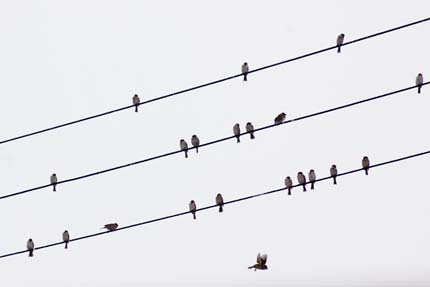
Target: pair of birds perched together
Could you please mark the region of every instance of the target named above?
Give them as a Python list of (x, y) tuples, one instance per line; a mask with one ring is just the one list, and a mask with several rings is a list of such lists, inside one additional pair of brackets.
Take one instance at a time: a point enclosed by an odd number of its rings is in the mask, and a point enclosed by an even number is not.
[[(219, 193), (218, 193), (215, 199), (216, 203), (219, 207), (219, 212), (223, 212), (223, 207), (224, 203), (223, 196)], [(196, 219), (196, 214), (197, 208), (196, 204), (194, 200), (191, 200), (189, 204), (189, 209), (193, 216), (193, 219)]]
[[(198, 148), (200, 145), (200, 141), (196, 134), (191, 137), (191, 142), (193, 147), (196, 149), (196, 153), (198, 153)], [(183, 150), (185, 154), (185, 158), (188, 158), (188, 146), (187, 142), (183, 139), (181, 139), (180, 142), (180, 148), (182, 152)]]
[[(27, 242), (27, 249), (29, 252), (29, 257), (33, 257), (34, 255), (35, 244), (34, 243), (32, 239), (30, 237)], [(62, 233), (62, 237), (64, 244), (65, 242), (65, 249), (68, 249), (68, 244), (70, 241), (70, 236), (68, 231), (66, 230)], [(109, 231), (113, 231), (117, 229), (118, 228), (118, 224), (116, 223), (111, 223), (107, 224), (101, 229), (105, 228)]]
[[(307, 191), (306, 186), (307, 183), (305, 175), (301, 172), (298, 172), (297, 177), (299, 184), (303, 186), (303, 191), (305, 192)], [(315, 170), (311, 169), (308, 174), (309, 181), (311, 184), (311, 190), (313, 190), (316, 179), (316, 175)], [(368, 175), (368, 170), (370, 167), (370, 161), (368, 157), (364, 156), (362, 160), (362, 167), (364, 170), (366, 175)], [(292, 180), (290, 176), (287, 176), (284, 181), (285, 186), (288, 190), (288, 195), (291, 195), (291, 189), (293, 188), (293, 184)], [(337, 184), (336, 178), (338, 174), (337, 168), (335, 164), (333, 164), (330, 169), (330, 176), (333, 177), (334, 184)]]

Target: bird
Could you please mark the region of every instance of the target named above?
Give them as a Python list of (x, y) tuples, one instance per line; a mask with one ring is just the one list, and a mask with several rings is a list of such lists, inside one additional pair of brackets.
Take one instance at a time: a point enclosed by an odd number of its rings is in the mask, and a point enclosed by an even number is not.
[(133, 105), (135, 105), (135, 112), (138, 112), (138, 107), (140, 103), (140, 99), (138, 95), (136, 94), (135, 94), (132, 99)]
[(191, 139), (191, 142), (194, 148), (195, 146), (196, 150), (196, 153), (198, 153), (198, 148), (200, 144), (199, 138), (195, 135), (193, 135)]
[(303, 191), (306, 192), (306, 180), (305, 176), (302, 172), (298, 172), (297, 177), (299, 184), (301, 184), (303, 187)]
[(188, 158), (188, 145), (184, 139), (181, 139), (180, 142), (180, 146), (181, 150), (185, 152), (185, 158)]
[(418, 87), (418, 93), (421, 93), (421, 88), (423, 84), (423, 75), (420, 73), (419, 73), (416, 78), (416, 84)]
[(56, 189), (56, 186), (58, 181), (57, 177), (55, 173), (53, 173), (50, 178), (50, 181), (53, 186), (53, 190), (55, 193)]
[(337, 43), (336, 41), (338, 49), (337, 50), (338, 53), (341, 53), (341, 47), (344, 41), (345, 34), (344, 36), (343, 32), (342, 34), (338, 35), (337, 39)]
[(233, 126), (233, 130), (235, 137), (236, 135), (237, 141), (237, 143), (240, 143), (240, 127), (238, 123), (237, 123)]
[(283, 123), (286, 117), (286, 114), (283, 112), (281, 113), (274, 119), (275, 125)]
[(194, 200), (191, 200), (189, 204), (189, 208), (192, 214), (193, 214), (193, 219), (195, 220), (196, 218), (196, 214), (195, 216), (196, 210), (196, 204)]
[(314, 170), (312, 169), (311, 169), (308, 174), (309, 181), (311, 184), (311, 190), (315, 189), (314, 188), (314, 184), (316, 180), (316, 175)]
[(330, 169), (330, 173), (331, 177), (333, 177), (334, 182), (335, 186), (337, 183), (336, 179), (338, 171), (337, 173), (337, 169), (336, 166), (337, 165), (333, 164)]
[(34, 245), (34, 243), (32, 239), (30, 239), (32, 238), (28, 239), (27, 244), (27, 249), (29, 252), (29, 257), (33, 257)]
[(248, 122), (246, 125), (246, 130), (249, 134), (250, 132), (250, 137), (251, 139), (255, 139), (254, 132), (254, 128), (251, 122)]
[(222, 196), (219, 192), (216, 197), (216, 203), (219, 207), (219, 211), (220, 213), (224, 211), (223, 210), (224, 201)]
[(107, 229), (109, 231), (115, 231), (118, 227), (119, 225), (116, 223), (108, 223), (110, 224), (105, 224), (104, 227), (100, 228), (103, 229)]
[(368, 175), (368, 170), (370, 166), (370, 162), (368, 157), (366, 156), (364, 156), (362, 160), (362, 166), (365, 171), (365, 174)]
[(64, 243), (65, 241), (65, 249), (69, 248), (68, 247), (68, 244), (70, 240), (70, 238), (69, 234), (67, 230), (65, 230), (62, 235), (63, 241)]
[(291, 195), (291, 191), (293, 183), (292, 182), (292, 178), (291, 180), (290, 176), (287, 176), (284, 181), (285, 185), (288, 189), (288, 195)]
[(257, 263), (252, 266), (248, 267), (248, 269), (253, 269), (253, 267), (255, 272), (257, 269), (262, 270), (267, 270), (268, 268), (266, 264), (267, 260), (267, 254), (260, 255), (260, 252), (257, 257)]
[(243, 62), (241, 69), (242, 73), (244, 76), (243, 81), (247, 81), (247, 75), (249, 71), (249, 67), (247, 62), (245, 62), (244, 64)]

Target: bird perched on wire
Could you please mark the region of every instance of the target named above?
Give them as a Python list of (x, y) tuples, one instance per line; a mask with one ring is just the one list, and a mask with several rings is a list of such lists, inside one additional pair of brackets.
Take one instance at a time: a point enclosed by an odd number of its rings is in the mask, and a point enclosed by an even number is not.
[(191, 212), (193, 216), (193, 219), (196, 219), (196, 204), (194, 200), (191, 200), (189, 204), (189, 209)]
[(57, 177), (55, 173), (53, 173), (50, 178), (50, 181), (53, 186), (53, 190), (55, 193), (56, 189), (56, 186), (58, 181)]
[(243, 81), (247, 81), (247, 75), (249, 71), (249, 67), (247, 62), (246, 62), (242, 64), (241, 71), (243, 75), (244, 76)]
[(180, 142), (180, 149), (185, 152), (185, 158), (188, 158), (188, 146), (187, 142), (183, 139), (181, 139)]
[(27, 249), (29, 252), (29, 257), (33, 257), (34, 245), (34, 243), (32, 239), (30, 239), (32, 238), (28, 239), (27, 244)]
[(314, 186), (316, 179), (316, 174), (314, 170), (312, 169), (311, 169), (308, 174), (309, 181), (311, 184), (311, 190), (314, 190)]
[(366, 156), (364, 156), (362, 160), (362, 166), (365, 171), (365, 174), (368, 175), (368, 170), (370, 167), (370, 161), (368, 157)]
[(200, 142), (198, 137), (195, 135), (193, 135), (191, 139), (191, 142), (194, 148), (195, 146), (196, 150), (196, 153), (198, 153), (198, 147), (200, 146)]
[(251, 139), (255, 139), (254, 132), (254, 128), (251, 122), (248, 122), (246, 125), (246, 130), (249, 134), (250, 132), (250, 137)]
[(62, 233), (62, 237), (64, 244), (65, 242), (65, 249), (69, 248), (68, 247), (68, 244), (70, 240), (70, 238), (69, 234), (67, 230), (66, 230)]
[(135, 107), (135, 112), (138, 112), (138, 107), (140, 103), (140, 99), (138, 95), (136, 94), (135, 94), (132, 99), (133, 104)]
[(222, 196), (219, 192), (216, 197), (216, 203), (219, 207), (219, 212), (223, 212), (223, 209), (224, 201)]
[(421, 93), (421, 88), (423, 84), (423, 75), (420, 73), (419, 73), (416, 78), (416, 84), (418, 87), (418, 93)]
[(305, 176), (302, 172), (298, 172), (297, 177), (299, 184), (301, 184), (303, 187), (303, 191), (306, 192), (306, 180)]
[(339, 53), (341, 53), (341, 47), (344, 41), (345, 34), (344, 36), (343, 32), (342, 34), (338, 35), (336, 43), (338, 48), (337, 51)]
[(267, 270), (268, 268), (266, 264), (267, 260), (267, 254), (260, 255), (260, 252), (257, 257), (257, 263), (252, 266), (248, 267), (248, 269), (254, 269), (255, 272), (257, 269), (262, 270)]
[(110, 224), (105, 224), (104, 227), (100, 228), (103, 229), (107, 229), (109, 231), (115, 231), (118, 227), (119, 225), (116, 223), (108, 223)]
[(237, 139), (237, 143), (240, 143), (240, 127), (238, 123), (236, 123), (233, 127), (233, 132), (235, 136)]
[(336, 178), (338, 173), (337, 168), (335, 164), (333, 164), (330, 169), (330, 173), (331, 177), (333, 177), (334, 184), (336, 185), (337, 183)]
[(283, 123), (285, 121), (286, 115), (283, 111), (282, 113), (281, 113), (274, 119), (275, 125)]
[(291, 191), (293, 183), (292, 182), (292, 178), (291, 180), (290, 176), (287, 176), (284, 181), (284, 183), (288, 190), (288, 195), (291, 195)]

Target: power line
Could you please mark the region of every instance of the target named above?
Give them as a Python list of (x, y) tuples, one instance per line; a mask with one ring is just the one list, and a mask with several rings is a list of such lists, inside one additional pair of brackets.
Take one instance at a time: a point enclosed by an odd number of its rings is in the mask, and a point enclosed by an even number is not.
[[(191, 213), (190, 211), (186, 211), (142, 222), (122, 227), (119, 227), (116, 231), (124, 230), (156, 222), (162, 221), (176, 217), (182, 216)], [(369, 169), (386, 165), (409, 159), (426, 155), (430, 154), (430, 150), (422, 152), (391, 160), (372, 165), (369, 168)], [(226, 205), (243, 201), (263, 196), (280, 192), (289, 189), (284, 187), (265, 192), (232, 200), (224, 203)], [(70, 243), (71, 242), (82, 240), (106, 234), (112, 231), (105, 231), (70, 239)], [(363, 168), (359, 168), (342, 173), (340, 173), (336, 176), (339, 177), (359, 172), (363, 170)], [(64, 242), (57, 242), (34, 248), (37, 250), (48, 248), (58, 245), (64, 244)], [(2, 258), (13, 256), (28, 252), (27, 250), (18, 251), (6, 254), (0, 256)], [(196, 209), (196, 211), (201, 211), (218, 207), (216, 204)], [(314, 180), (317, 182), (328, 180), (332, 178), (331, 175), (327, 177), (322, 178)], [(301, 184), (296, 184), (291, 187), (293, 188), (301, 186)]]
[[(98, 114), (79, 119), (54, 126), (7, 139), (0, 141), (0, 144), (3, 144), (21, 139), (43, 133), (71, 125), (86, 121), (118, 112), (135, 107), (135, 105), (130, 105), (123, 107)], [(139, 106), (164, 99), (195, 90), (237, 78), (244, 75), (241, 73), (203, 84), (158, 97), (140, 103)], [(337, 48), (337, 45), (322, 49), (289, 59), (248, 71), (248, 74), (257, 72), (295, 61), (315, 55)], [(422, 23), (430, 20), (430, 18), (426, 18), (421, 20), (420, 20), (403, 25), (366, 36), (347, 42), (346, 42), (340, 46), (344, 46), (352, 44), (382, 35), (388, 33), (399, 30)]]
[[(267, 129), (276, 127), (281, 125), (303, 120), (349, 107), (371, 101), (383, 98), (392, 95), (407, 91), (415, 88), (418, 86), (413, 86), (405, 88), (373, 97), (336, 107), (328, 109), (318, 112), (298, 117), (293, 119), (287, 120), (280, 124), (273, 124), (254, 129), (254, 133)], [(86, 178), (91, 177), (113, 171), (124, 168), (162, 158), (174, 155), (183, 152), (182, 150), (175, 150), (177, 151), (170, 152), (141, 160), (94, 172), (84, 175), (59, 181), (58, 181), (57, 185), (69, 182), (80, 180)], [(52, 186), (52, 184), (48, 184), (44, 185), (31, 188), (17, 192), (0, 196), (0, 200), (20, 195), (45, 188)], [(199, 148), (215, 144), (232, 139), (237, 137), (233, 135), (199, 145)], [(430, 82), (422, 83), (422, 86), (430, 84)], [(249, 133), (248, 132), (244, 132), (239, 135), (242, 136)], [(190, 147), (189, 150), (195, 149), (194, 147)]]

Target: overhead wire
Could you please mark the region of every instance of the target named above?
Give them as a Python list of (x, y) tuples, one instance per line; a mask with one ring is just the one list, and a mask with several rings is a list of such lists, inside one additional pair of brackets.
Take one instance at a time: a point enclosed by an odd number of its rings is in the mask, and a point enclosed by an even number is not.
[[(137, 105), (133, 104), (101, 113), (79, 119), (36, 131), (27, 133), (0, 141), (0, 145), (3, 144), (14, 141), (46, 132), (64, 127), (82, 122), (97, 118), (129, 109), (133, 108)], [(138, 106), (144, 105), (150, 103), (182, 94), (226, 81), (243, 76), (243, 73), (238, 74), (195, 86), (190, 88), (185, 89), (145, 101), (141, 102)], [(291, 62), (295, 61), (315, 55), (335, 49), (339, 46), (337, 45), (329, 47), (292, 58), (258, 68), (249, 71), (248, 74), (251, 74)], [(340, 46), (346, 46), (385, 34), (399, 30), (422, 23), (430, 20), (430, 18), (426, 18), (421, 20), (416, 21), (379, 32), (353, 40), (344, 43)]]
[[(69, 242), (74, 242), (98, 236), (105, 235), (109, 233), (125, 230), (147, 224), (158, 222), (177, 217), (186, 215), (192, 212), (190, 211), (186, 211), (178, 213), (153, 219), (117, 228), (115, 231), (105, 231), (74, 238), (71, 238)], [(422, 152), (413, 154), (399, 158), (375, 164), (369, 166), (369, 170), (370, 169), (418, 157), (430, 154), (430, 150)], [(228, 201), (224, 202), (224, 205), (227, 205), (263, 196), (280, 192), (289, 189), (286, 187), (276, 189)], [(44, 249), (64, 244), (65, 242), (61, 241), (37, 247), (35, 247), (35, 251), (36, 250)], [(17, 255), (28, 252), (28, 250), (22, 250), (6, 254), (0, 255), (0, 258), (4, 258)], [(340, 177), (359, 172), (364, 170), (363, 168), (360, 168), (337, 174), (337, 177)], [(214, 208), (219, 206), (215, 204), (196, 209), (196, 213), (197, 212)], [(330, 176), (321, 178), (317, 179), (316, 178), (315, 182), (325, 181), (333, 178)], [(302, 184), (294, 184), (291, 188), (302, 186)], [(307, 184), (311, 182), (308, 181)]]
[[(390, 96), (392, 95), (401, 93), (419, 87), (417, 86), (411, 86), (406, 88), (401, 89), (373, 97), (361, 100), (347, 104), (332, 108), (287, 120), (279, 124), (273, 124), (254, 129), (253, 133), (272, 128), (285, 124), (287, 124), (314, 117), (356, 105)], [(151, 161), (170, 156), (184, 152), (182, 149), (174, 151), (137, 161), (94, 172), (79, 176), (59, 181), (55, 184), (58, 185), (75, 181), (117, 170)], [(52, 186), (52, 183), (43, 185), (27, 189), (17, 192), (0, 196), (0, 200), (20, 195)], [(199, 148), (215, 144), (232, 139), (237, 137), (233, 135), (198, 145)], [(430, 82), (425, 82), (420, 86), (424, 86), (430, 84)], [(242, 136), (250, 132), (244, 132), (239, 135)], [(189, 147), (188, 151), (196, 148), (194, 147)]]

